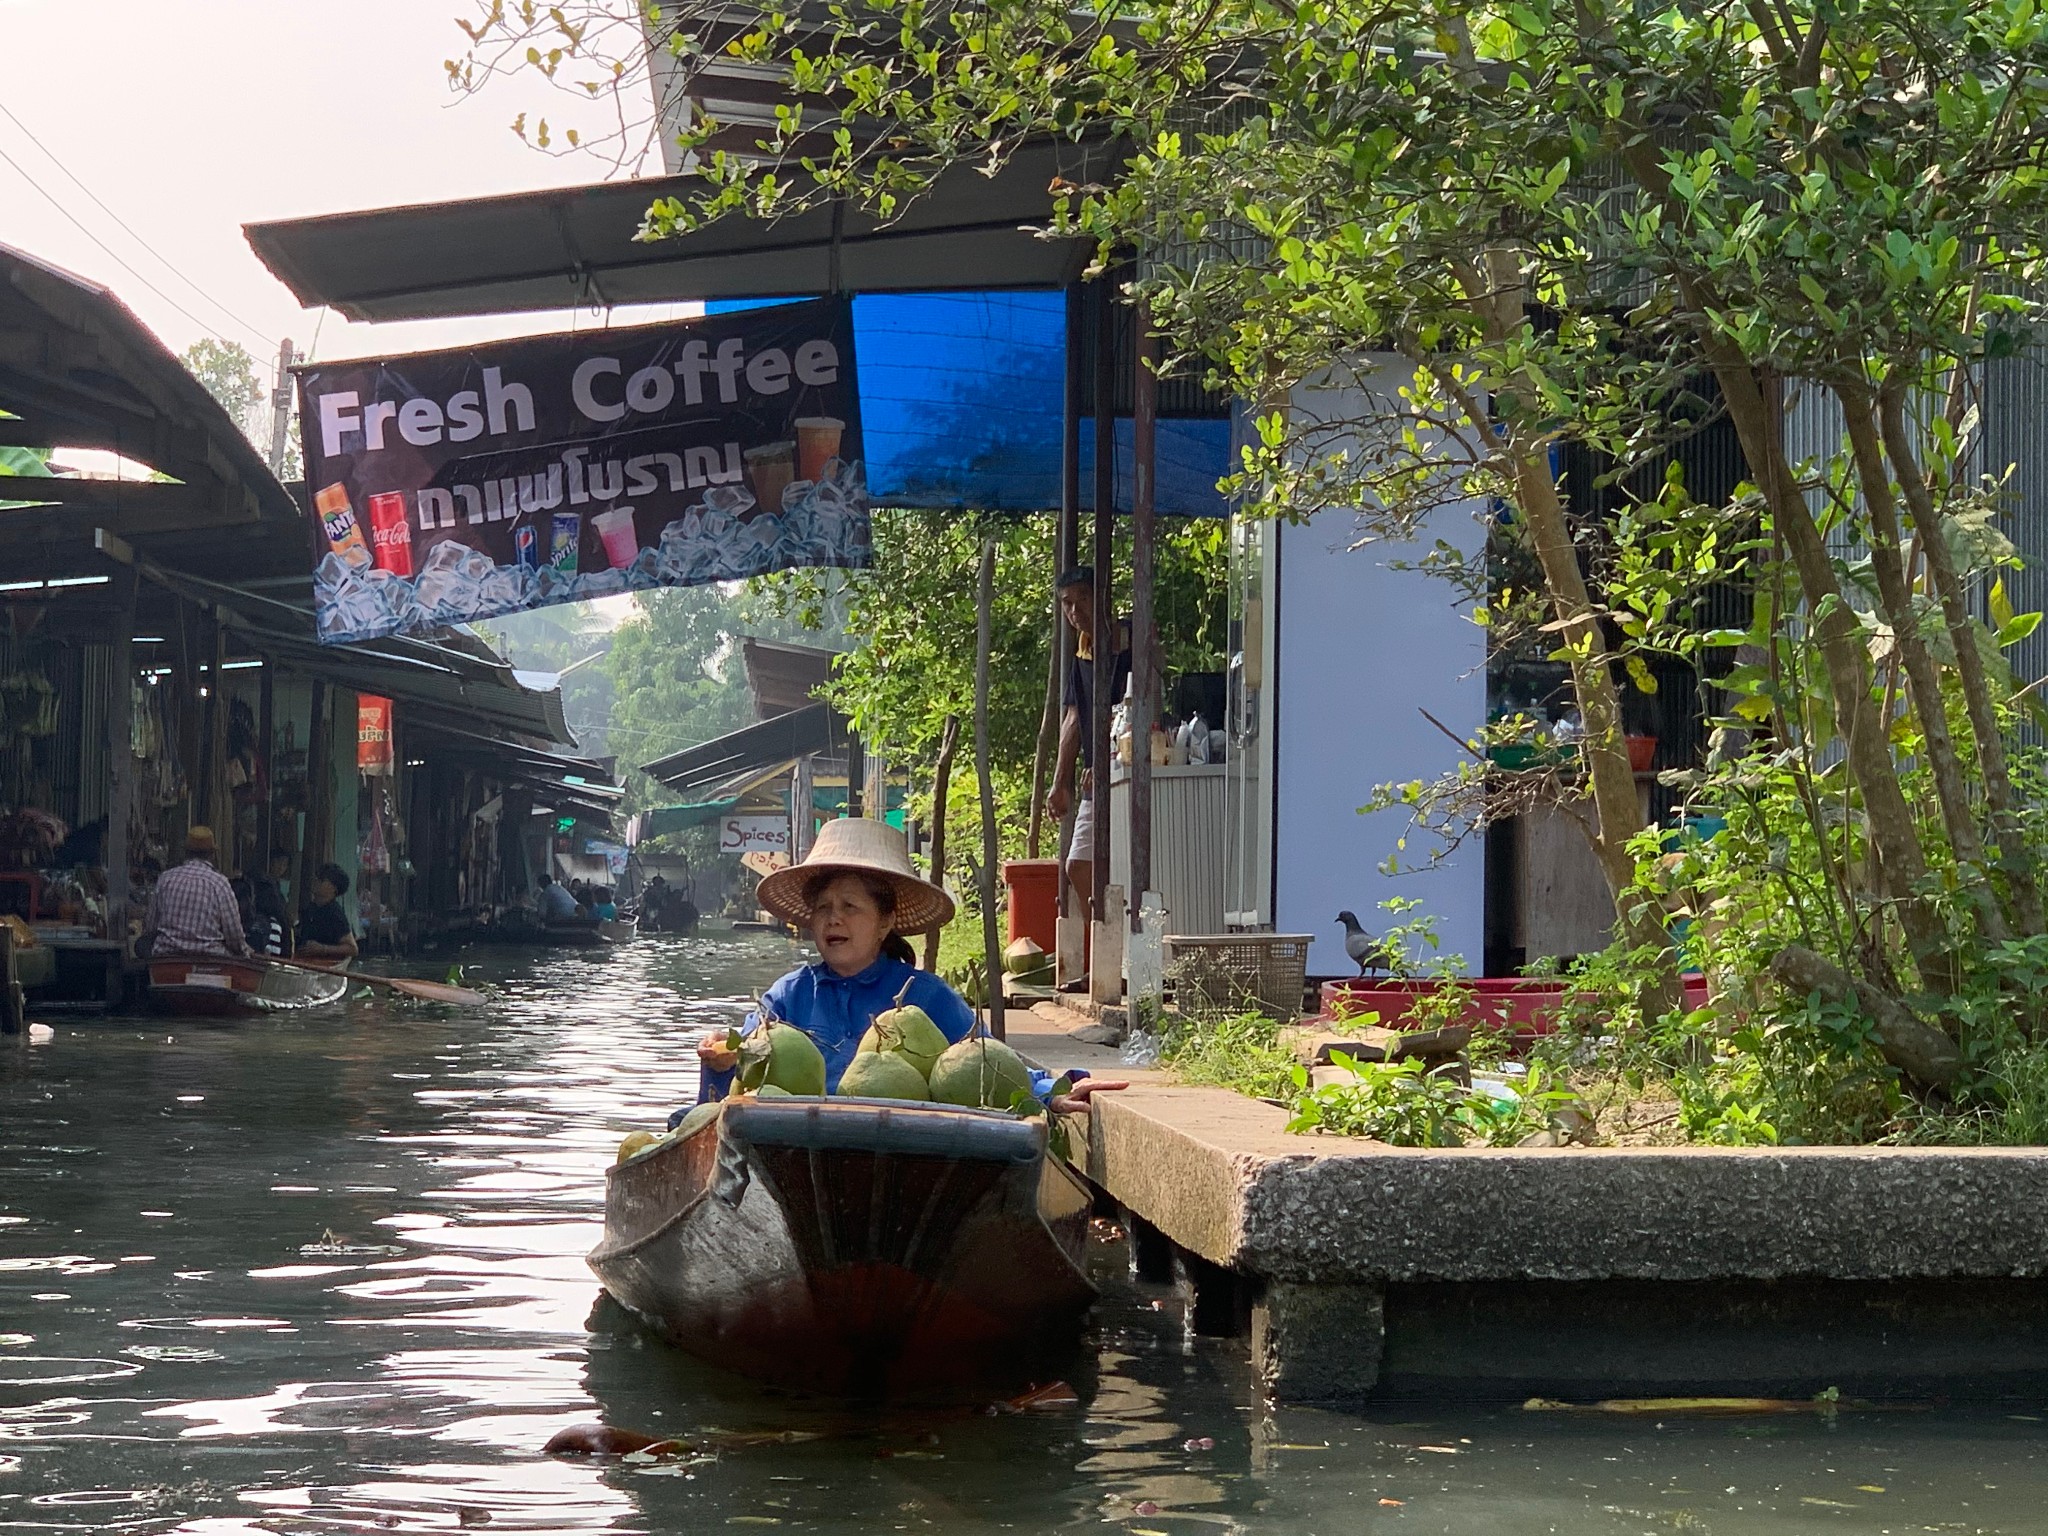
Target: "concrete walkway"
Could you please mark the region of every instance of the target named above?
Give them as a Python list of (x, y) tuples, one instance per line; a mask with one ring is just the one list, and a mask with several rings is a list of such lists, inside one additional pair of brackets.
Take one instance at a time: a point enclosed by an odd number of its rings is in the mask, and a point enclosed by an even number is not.
[(1095, 1098), (1075, 1161), (1125, 1213), (1142, 1263), (1187, 1285), (1202, 1331), (1247, 1332), (1269, 1392), (1286, 1401), (1353, 1401), (1385, 1390), (1567, 1395), (1723, 1391), (1804, 1395), (1830, 1387), (1877, 1394), (2031, 1391), (2048, 1382), (2048, 1151), (2031, 1149), (1404, 1149), (1356, 1139), (1286, 1135), (1284, 1111), (1224, 1090), (1176, 1086), (1159, 1073), (1123, 1069), (1117, 1050), (1071, 1041), (1067, 1011), (1041, 1009), (1011, 1021), (1009, 1041), (1039, 1065), (1131, 1079), (1129, 1090)]

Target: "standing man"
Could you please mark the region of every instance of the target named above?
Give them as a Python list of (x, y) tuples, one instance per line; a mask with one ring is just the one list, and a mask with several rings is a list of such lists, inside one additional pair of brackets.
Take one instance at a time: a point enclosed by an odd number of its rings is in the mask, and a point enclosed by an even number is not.
[(142, 956), (201, 955), (249, 955), (239, 908), (230, 882), (214, 868), (215, 835), (209, 826), (193, 825), (185, 838), (186, 861), (162, 873), (150, 898), (143, 933), (136, 946)]
[[(1093, 657), (1095, 575), (1086, 565), (1060, 574), (1055, 587), (1063, 619), (1076, 633), (1075, 656), (1065, 684), (1057, 760), (1046, 802), (1047, 815), (1058, 822), (1075, 802), (1075, 770), (1078, 762), (1078, 808), (1064, 863), (1065, 875), (1078, 900), (1078, 914), (1085, 925), (1093, 921), (1094, 872), (1093, 867), (1094, 810), (1092, 789), (1095, 688), (1098, 673)], [(1110, 628), (1119, 649), (1108, 671), (1111, 704), (1123, 697), (1132, 671), (1128, 624), (1116, 620)]]

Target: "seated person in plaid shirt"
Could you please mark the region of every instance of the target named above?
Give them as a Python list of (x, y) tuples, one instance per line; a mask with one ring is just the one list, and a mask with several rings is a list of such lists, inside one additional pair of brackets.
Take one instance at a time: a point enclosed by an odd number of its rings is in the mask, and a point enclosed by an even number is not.
[(138, 950), (149, 955), (249, 955), (238, 907), (229, 881), (214, 868), (215, 838), (209, 826), (193, 825), (185, 838), (186, 861), (163, 873), (152, 896)]

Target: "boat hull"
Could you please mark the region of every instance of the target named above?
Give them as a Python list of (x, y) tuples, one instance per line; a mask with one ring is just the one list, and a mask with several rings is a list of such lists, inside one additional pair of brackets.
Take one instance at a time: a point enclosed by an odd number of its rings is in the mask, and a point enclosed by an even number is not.
[(333, 1006), (344, 1000), (350, 984), (347, 975), (250, 964), (230, 957), (155, 958), (149, 965), (149, 1000), (154, 1011), (181, 1016), (234, 1017)]
[(608, 1178), (606, 1236), (589, 1260), (609, 1292), (681, 1348), (720, 1365), (782, 1387), (846, 1397), (947, 1398), (1032, 1383), (1071, 1350), (1094, 1291), (1083, 1270), (1090, 1201), (1085, 1185), (1059, 1160), (1046, 1157), (1044, 1121), (936, 1106), (831, 1099), (734, 1101), (712, 1125), (614, 1168)]

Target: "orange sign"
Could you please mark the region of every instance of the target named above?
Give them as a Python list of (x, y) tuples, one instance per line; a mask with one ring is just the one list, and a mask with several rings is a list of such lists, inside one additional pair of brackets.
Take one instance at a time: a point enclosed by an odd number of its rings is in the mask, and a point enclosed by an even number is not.
[(393, 704), (389, 698), (366, 694), (358, 694), (357, 761), (359, 771), (366, 774), (378, 775), (391, 773), (394, 761), (392, 736)]

